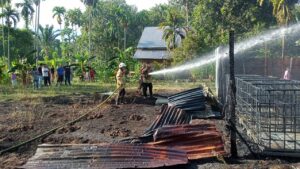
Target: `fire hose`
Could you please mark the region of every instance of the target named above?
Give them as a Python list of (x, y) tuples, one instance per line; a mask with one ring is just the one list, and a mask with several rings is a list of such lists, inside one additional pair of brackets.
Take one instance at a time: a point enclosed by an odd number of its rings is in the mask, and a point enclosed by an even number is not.
[(37, 136), (33, 138), (23, 142), (10, 147), (5, 149), (1, 151), (0, 150), (0, 155), (3, 155), (5, 153), (10, 152), (17, 149), (18, 148), (30, 143), (39, 139), (45, 138), (46, 137), (58, 130), (63, 128), (64, 127), (68, 125), (71, 125), (85, 118), (91, 113), (100, 108), (108, 101), (110, 100), (119, 89), (118, 87), (111, 95), (102, 102), (96, 106), (88, 110), (87, 111), (87, 112), (82, 115), (74, 120), (70, 121), (52, 129), (45, 132), (44, 133)]

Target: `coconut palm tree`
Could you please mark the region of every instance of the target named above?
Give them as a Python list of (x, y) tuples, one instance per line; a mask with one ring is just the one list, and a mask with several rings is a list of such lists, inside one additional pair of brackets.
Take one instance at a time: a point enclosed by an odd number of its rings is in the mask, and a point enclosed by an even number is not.
[(66, 12), (66, 9), (64, 7), (60, 7), (56, 6), (58, 7), (54, 7), (52, 11), (53, 13), (53, 18), (56, 18), (57, 21), (60, 26), (60, 30), (62, 30), (61, 24), (62, 25), (63, 18)]
[(160, 24), (160, 27), (164, 30), (163, 37), (166, 40), (168, 49), (175, 48), (176, 46), (176, 39), (178, 36), (182, 38), (182, 40), (185, 36), (188, 28), (183, 26), (184, 21), (184, 17), (179, 14), (175, 9), (169, 9), (167, 13), (167, 17), (165, 21)]
[(92, 14), (92, 9), (96, 4), (98, 1), (99, 0), (81, 0), (81, 2), (83, 2), (87, 7), (88, 5), (89, 17), (89, 30), (88, 34), (89, 38), (89, 54), (91, 57), (91, 30)]
[[(35, 18), (35, 35), (39, 34), (38, 33), (38, 31), (40, 23), (40, 9), (41, 1), (45, 1), (43, 0), (32, 0), (35, 5), (35, 9), (36, 13)], [(38, 62), (39, 50), (37, 36), (35, 39), (35, 49), (37, 50), (36, 55), (36, 65)]]
[[(80, 9), (78, 8), (74, 9), (72, 9), (67, 11), (66, 17), (67, 19), (70, 23), (72, 27), (73, 31), (77, 32), (77, 29), (78, 28), (81, 27), (82, 23), (82, 13)], [(75, 27), (77, 26), (77, 28)]]
[(19, 13), (14, 9), (11, 8), (11, 6), (6, 6), (4, 9), (2, 15), (1, 13), (1, 17), (5, 19), (5, 22), (8, 28), (8, 36), (7, 34), (8, 40), (8, 49), (7, 47), (8, 53), (7, 52), (8, 56), (8, 66), (9, 70), (11, 68), (10, 51), (10, 44), (9, 40), (10, 29), (12, 25), (12, 23), (15, 28), (17, 24), (17, 23), (20, 19), (19, 17)]
[(25, 22), (25, 26), (27, 30), (28, 29), (29, 23), (30, 22), (32, 21), (33, 17), (33, 15), (35, 11), (32, 5), (32, 1), (30, 0), (24, 0), (24, 2), (22, 3), (18, 3), (15, 5), (19, 8), (23, 8), (21, 10), (21, 15), (23, 18)]
[(124, 51), (127, 47), (127, 31), (132, 18), (133, 18), (131, 14), (132, 10), (132, 8), (126, 4), (121, 4), (116, 10), (117, 19), (118, 21), (122, 26), (124, 34), (123, 37), (124, 41), (122, 42), (124, 42), (123, 49)]
[(49, 57), (50, 54), (56, 42), (56, 38), (60, 35), (60, 31), (58, 30), (54, 30), (53, 24), (52, 26), (46, 25), (46, 27), (39, 26), (39, 31), (37, 35), (39, 41), (42, 49), (43, 55)]
[[(4, 27), (4, 18), (2, 18), (2, 38), (3, 44), (2, 42), (3, 48), (3, 54), (4, 58), (6, 56), (5, 43)], [(11, 0), (0, 0), (1, 13), (3, 13), (4, 9), (5, 6), (11, 3)]]

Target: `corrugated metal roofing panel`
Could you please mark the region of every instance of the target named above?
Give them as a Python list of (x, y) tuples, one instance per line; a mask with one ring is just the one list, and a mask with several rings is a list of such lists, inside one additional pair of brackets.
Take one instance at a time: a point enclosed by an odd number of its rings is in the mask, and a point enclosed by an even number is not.
[(137, 49), (136, 53), (134, 54), (133, 58), (138, 59), (146, 59), (159, 60), (170, 59), (170, 55), (168, 51), (166, 50), (147, 50)]
[(194, 88), (196, 89), (192, 89), (185, 91), (181, 92), (171, 96), (168, 98), (170, 107), (171, 106), (174, 106), (182, 109), (189, 113), (195, 113), (200, 112), (206, 109), (206, 99), (204, 93), (204, 91), (200, 88)]
[(190, 160), (202, 159), (205, 158), (214, 157), (218, 155), (225, 155), (224, 145), (221, 133), (217, 131), (215, 125), (210, 123), (202, 122), (202, 124), (194, 125), (186, 125), (168, 126), (157, 129), (154, 135), (154, 142), (148, 144), (160, 146), (170, 147), (181, 150), (187, 152), (188, 158)]
[(210, 123), (203, 123), (205, 124), (200, 124), (192, 125), (188, 124), (184, 125), (175, 125), (165, 126), (161, 128), (156, 129), (153, 136), (154, 137), (154, 141), (158, 141), (162, 139), (166, 138), (183, 134), (191, 134), (198, 133), (204, 130), (207, 131), (216, 131), (216, 128), (214, 124)]
[(168, 125), (169, 125), (188, 124), (191, 120), (191, 115), (187, 114), (184, 110), (177, 108), (173, 106), (163, 105), (160, 111), (161, 114), (157, 116), (155, 120), (151, 125), (149, 128), (147, 128), (143, 136), (152, 135), (155, 129)]
[(167, 49), (167, 46), (165, 40), (163, 40), (163, 29), (162, 29), (158, 27), (145, 27), (140, 40), (137, 47), (139, 49)]
[(153, 168), (167, 166), (171, 166), (183, 164), (187, 164), (188, 161), (186, 153), (183, 151), (165, 147), (158, 147), (148, 144), (140, 144), (136, 145), (132, 144), (104, 144), (100, 145), (40, 145), (37, 150), (35, 156), (30, 159), (22, 168), (29, 169), (60, 169), (64, 168), (69, 169), (69, 168), (76, 169), (106, 169), (129, 168)]

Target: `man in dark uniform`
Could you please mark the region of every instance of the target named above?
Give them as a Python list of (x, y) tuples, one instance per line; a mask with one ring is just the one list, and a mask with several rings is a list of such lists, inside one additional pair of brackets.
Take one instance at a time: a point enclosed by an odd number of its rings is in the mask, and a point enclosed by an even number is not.
[(66, 84), (71, 85), (71, 68), (68, 63), (64, 68), (65, 76), (65, 85), (68, 85)]

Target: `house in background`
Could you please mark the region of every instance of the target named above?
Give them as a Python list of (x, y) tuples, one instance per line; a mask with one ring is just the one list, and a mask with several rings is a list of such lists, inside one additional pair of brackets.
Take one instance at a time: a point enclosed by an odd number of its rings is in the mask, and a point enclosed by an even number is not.
[(163, 38), (163, 29), (162, 29), (158, 27), (145, 27), (140, 40), (139, 41), (136, 52), (132, 58), (137, 59), (142, 62), (149, 62), (147, 61), (154, 62), (152, 61), (163, 62), (170, 61), (171, 59), (170, 53), (167, 48), (167, 44)]

